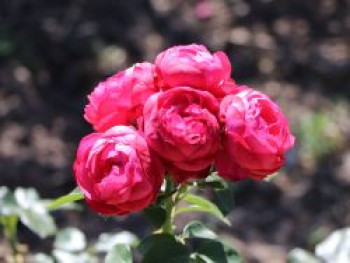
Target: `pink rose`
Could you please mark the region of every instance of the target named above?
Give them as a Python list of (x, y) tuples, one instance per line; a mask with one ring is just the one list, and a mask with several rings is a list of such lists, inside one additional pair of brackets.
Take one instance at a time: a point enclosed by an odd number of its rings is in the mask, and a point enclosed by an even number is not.
[(83, 192), (86, 200), (92, 209), (104, 215), (122, 215), (141, 210), (151, 204), (155, 199), (162, 183), (164, 174), (163, 169), (158, 159), (150, 150), (144, 138), (131, 127), (125, 126), (116, 126), (103, 133), (93, 133), (83, 138), (80, 143), (77, 152), (76, 160), (74, 164), (74, 173), (78, 185)]
[(284, 153), (293, 146), (295, 138), (290, 132), (287, 120), (278, 106), (266, 95), (254, 90), (246, 88), (235, 95), (228, 95), (221, 101), (220, 108), (220, 119), (224, 126), (223, 148), (220, 152), (216, 160), (216, 164), (219, 175), (224, 178), (236, 180), (248, 178), (260, 179), (280, 169), (285, 160)]
[[(222, 92), (222, 94), (226, 96), (226, 95), (235, 94), (241, 91), (241, 90), (246, 88), (245, 86), (241, 85), (237, 85), (233, 79), (227, 79), (220, 88)], [(217, 98), (220, 100), (224, 97), (224, 96), (222, 97)]]
[(221, 88), (224, 82), (230, 78), (231, 70), (231, 64), (224, 52), (218, 52), (211, 54), (204, 46), (193, 44), (192, 45), (182, 46), (175, 46), (166, 50), (158, 55), (155, 62), (157, 75), (157, 83), (162, 90), (166, 90), (174, 87), (183, 86), (187, 86), (202, 90), (208, 91), (217, 97), (222, 97), (227, 94)]
[(178, 87), (153, 95), (146, 103), (144, 109), (145, 133), (146, 139), (151, 148), (163, 159), (170, 173), (177, 182), (182, 182), (194, 178), (205, 177), (208, 173), (204, 171), (211, 165), (219, 148), (220, 136), (219, 125), (217, 119), (218, 107), (218, 103), (215, 97), (206, 91), (202, 91), (187, 87)]
[(154, 84), (154, 65), (146, 62), (142, 63), (138, 63), (126, 70), (112, 76), (105, 81), (100, 83), (88, 97), (89, 99), (89, 103), (85, 108), (85, 119), (92, 124), (95, 130), (102, 132), (116, 125), (126, 125), (133, 124), (142, 114), (144, 102), (157, 90)]

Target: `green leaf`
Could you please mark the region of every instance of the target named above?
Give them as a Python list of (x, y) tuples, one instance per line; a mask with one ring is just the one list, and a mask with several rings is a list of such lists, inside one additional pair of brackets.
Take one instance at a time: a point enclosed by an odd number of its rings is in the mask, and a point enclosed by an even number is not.
[(217, 172), (214, 172), (205, 178), (205, 179), (197, 181), (197, 185), (200, 187), (209, 187), (220, 190), (221, 189), (226, 189), (228, 186), (228, 182), (222, 178), (218, 176)]
[(148, 237), (142, 241), (138, 248), (140, 252), (144, 255), (142, 263), (165, 263), (163, 262), (172, 263), (188, 263), (190, 259), (189, 256), (189, 251), (186, 246), (177, 241), (173, 235), (165, 234), (159, 234), (153, 235)]
[(326, 226), (319, 226), (312, 230), (308, 237), (307, 244), (308, 249), (309, 248), (315, 248), (315, 246), (323, 241), (330, 233), (330, 229)]
[(79, 188), (75, 188), (72, 192), (66, 195), (60, 197), (53, 201), (47, 205), (47, 209), (52, 210), (54, 210), (60, 208), (60, 207), (72, 202), (74, 202), (80, 200), (84, 198), (84, 196), (80, 190)]
[(218, 263), (228, 263), (226, 257), (223, 245), (219, 242), (217, 241), (209, 240), (205, 239), (204, 241), (203, 239), (199, 247), (196, 251), (197, 253), (204, 254), (215, 262)]
[(206, 181), (205, 180), (197, 182), (197, 186), (202, 188), (209, 187), (215, 189), (220, 189), (218, 190), (224, 189), (227, 187), (220, 181)]
[(164, 208), (157, 206), (151, 206), (143, 210), (143, 213), (148, 220), (157, 228), (160, 228), (164, 223), (166, 219), (166, 212)]
[(190, 262), (193, 263), (215, 263), (214, 261), (205, 255), (197, 253), (193, 253), (192, 255), (191, 253), (191, 258), (194, 259)]
[(29, 209), (22, 209), (20, 212), (20, 218), (21, 222), (25, 225), (32, 231), (38, 235), (42, 238), (52, 235), (56, 232), (56, 227), (55, 223), (53, 219), (46, 211), (43, 207), (38, 205), (35, 205)]
[(15, 199), (18, 205), (23, 209), (27, 209), (31, 208), (32, 205), (36, 205), (40, 204), (40, 198), (38, 192), (33, 188), (29, 188), (27, 189), (19, 187), (20, 188), (16, 188), (14, 192)]
[(14, 198), (14, 196), (8, 188), (4, 186), (0, 187), (0, 215), (17, 215), (19, 214), (18, 207)]
[(50, 235), (54, 234), (56, 230), (55, 224), (52, 218), (48, 213), (45, 208), (36, 190), (32, 188), (27, 189), (21, 188), (17, 188), (12, 195), (7, 188), (0, 188), (0, 200), (1, 214), (8, 215), (13, 215), (20, 218), (21, 222), (25, 225), (31, 230), (43, 238)]
[(183, 237), (186, 238), (199, 238), (216, 239), (217, 237), (217, 235), (215, 233), (200, 222), (198, 221), (192, 221), (185, 226), (183, 232)]
[(195, 249), (195, 252), (202, 254), (206, 256), (216, 263), (243, 263), (242, 259), (236, 251), (227, 245), (215, 240), (209, 239), (201, 239), (200, 242), (199, 246)]
[(184, 256), (180, 256), (174, 257), (166, 261), (168, 263), (189, 263), (191, 262), (190, 259), (189, 255), (182, 255)]
[(205, 186), (203, 187), (208, 186), (212, 188), (214, 192), (214, 196), (213, 203), (215, 203), (223, 214), (226, 216), (229, 212), (231, 212), (234, 207), (234, 191), (235, 189), (233, 183), (226, 180), (218, 176), (217, 172), (212, 172), (208, 177), (203, 180), (198, 182), (198, 187)]
[(146, 254), (151, 248), (163, 243), (170, 242), (168, 243), (176, 242), (176, 241), (172, 235), (168, 234), (156, 234), (147, 237), (141, 241), (137, 248), (140, 252), (142, 254)]
[(3, 186), (1, 186), (0, 189), (0, 202), (2, 202), (10, 192), (11, 191), (7, 188), (9, 187)]
[(123, 232), (115, 233), (103, 233), (99, 236), (97, 241), (95, 245), (95, 249), (99, 252), (106, 252), (112, 249), (115, 245), (120, 244), (125, 244), (131, 246), (132, 246), (136, 245), (139, 241), (137, 237), (133, 234), (127, 231), (121, 231)]
[(108, 252), (105, 258), (105, 263), (132, 263), (132, 256), (131, 251), (129, 246), (124, 244), (117, 244)]
[(21, 222), (25, 225), (32, 231), (38, 235), (42, 238), (52, 235), (56, 232), (56, 226), (54, 221), (50, 214), (48, 213), (40, 199), (38, 194), (35, 189), (29, 188), (31, 189), (17, 188), (14, 193), (15, 199), (19, 207), (19, 215)]
[(243, 259), (237, 251), (231, 247), (225, 244), (224, 245), (224, 249), (227, 260), (227, 263), (244, 263), (244, 261)]
[(296, 249), (291, 250), (287, 258), (287, 262), (290, 263), (320, 263), (322, 262), (309, 252), (303, 249), (298, 248), (294, 248)]
[(53, 255), (57, 263), (97, 263), (98, 261), (96, 257), (86, 252), (78, 253), (73, 253), (61, 250), (56, 249), (54, 250), (53, 251)]
[(76, 252), (84, 250), (86, 246), (86, 238), (83, 232), (76, 228), (66, 228), (62, 230), (61, 230), (57, 233), (55, 238), (54, 245), (55, 248), (63, 250), (72, 252)]
[(345, 262), (350, 262), (350, 227), (339, 229), (333, 232), (324, 240), (316, 246), (315, 250), (315, 254), (324, 262), (340, 263)]
[(214, 189), (214, 197), (213, 201), (218, 207), (222, 213), (222, 214), (226, 216), (228, 214), (233, 210), (235, 204), (234, 201), (234, 186), (231, 184), (227, 184), (229, 185), (225, 188), (220, 190)]
[(225, 223), (229, 225), (231, 225), (229, 221), (223, 214), (215, 204), (208, 200), (196, 195), (192, 194), (187, 194), (183, 199), (183, 200), (192, 205), (188, 206), (182, 207), (177, 208), (176, 212), (176, 216), (178, 214), (189, 212), (193, 212), (194, 211), (207, 213), (212, 215), (216, 217)]
[(1, 186), (0, 189), (0, 202), (1, 202), (9, 195), (10, 191), (8, 188), (9, 187), (3, 186)]
[(29, 262), (32, 263), (54, 263), (54, 259), (51, 257), (43, 253), (38, 253), (34, 255), (29, 258)]

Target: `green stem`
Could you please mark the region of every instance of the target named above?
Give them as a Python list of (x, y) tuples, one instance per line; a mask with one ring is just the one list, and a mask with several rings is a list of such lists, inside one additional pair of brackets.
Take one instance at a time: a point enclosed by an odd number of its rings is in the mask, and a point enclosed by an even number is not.
[[(165, 201), (166, 219), (161, 229), (161, 232), (164, 233), (170, 234), (174, 234), (175, 227), (173, 222), (175, 217), (176, 205), (180, 202), (184, 195), (187, 191), (187, 186), (185, 185), (180, 185), (180, 186), (176, 191), (174, 195), (170, 195)], [(166, 187), (165, 192), (169, 192), (172, 191), (172, 187), (173, 187), (172, 181), (170, 177), (166, 177)]]
[(174, 233), (173, 220), (174, 203), (171, 196), (165, 201), (166, 219), (162, 227), (162, 233), (172, 234)]
[(189, 189), (188, 185), (186, 184), (181, 184), (176, 194), (174, 199), (175, 201), (175, 205), (176, 205), (184, 198), (187, 193)]
[(173, 202), (173, 194), (169, 194), (174, 190), (173, 183), (173, 182), (170, 176), (167, 176), (166, 178), (165, 191), (165, 195), (168, 195), (166, 199), (164, 201), (166, 214), (166, 218), (164, 223), (162, 227), (161, 228), (161, 232), (164, 233), (173, 234), (173, 222), (172, 216), (174, 203)]
[(4, 234), (6, 238), (9, 242), (10, 244), (12, 257), (12, 261), (13, 263), (17, 263), (18, 262), (17, 258), (18, 252), (18, 244), (17, 233), (18, 217), (16, 216), (8, 216), (7, 218), (6, 216), (2, 222), (4, 227)]

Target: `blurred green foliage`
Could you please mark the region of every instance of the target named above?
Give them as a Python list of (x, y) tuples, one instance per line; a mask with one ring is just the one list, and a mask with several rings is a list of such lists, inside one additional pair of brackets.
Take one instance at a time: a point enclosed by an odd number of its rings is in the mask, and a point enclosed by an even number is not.
[(314, 156), (319, 157), (327, 153), (336, 149), (343, 140), (342, 136), (336, 124), (326, 113), (319, 112), (310, 114), (302, 118), (299, 129), (298, 133), (300, 141), (299, 145), (302, 153), (305, 154), (310, 154)]

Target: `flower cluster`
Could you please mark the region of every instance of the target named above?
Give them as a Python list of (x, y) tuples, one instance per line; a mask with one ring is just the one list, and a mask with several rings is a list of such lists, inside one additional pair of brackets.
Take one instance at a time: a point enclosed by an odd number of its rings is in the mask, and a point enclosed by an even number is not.
[(115, 75), (100, 83), (90, 95), (88, 104), (85, 108), (85, 118), (96, 131), (82, 139), (78, 149), (74, 169), (76, 180), (90, 206), (99, 213), (120, 215), (141, 210), (154, 202), (166, 172), (179, 184), (190, 180), (207, 177), (213, 164), (221, 177), (232, 180), (239, 180), (247, 178), (261, 179), (280, 169), (284, 162), (284, 153), (294, 145), (294, 138), (290, 132), (287, 120), (278, 106), (267, 95), (246, 86), (237, 85), (231, 77), (231, 65), (224, 52), (210, 53), (204, 46), (192, 44), (185, 46), (176, 46), (168, 49), (158, 55), (154, 64), (145, 62), (136, 64), (132, 67)]

